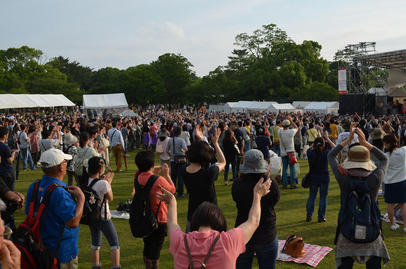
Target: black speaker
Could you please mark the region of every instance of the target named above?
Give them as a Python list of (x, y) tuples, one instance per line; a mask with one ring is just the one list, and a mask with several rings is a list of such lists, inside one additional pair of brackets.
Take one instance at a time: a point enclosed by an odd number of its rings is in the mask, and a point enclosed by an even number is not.
[(353, 114), (357, 112), (358, 114), (371, 113), (375, 113), (375, 95), (371, 94), (347, 94), (345, 95), (340, 95), (339, 98), (339, 114)]

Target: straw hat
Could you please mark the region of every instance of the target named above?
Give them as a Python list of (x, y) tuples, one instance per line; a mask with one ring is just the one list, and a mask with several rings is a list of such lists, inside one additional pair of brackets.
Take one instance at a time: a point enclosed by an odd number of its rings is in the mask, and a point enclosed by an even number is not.
[(343, 162), (342, 167), (346, 169), (350, 169), (359, 168), (364, 169), (368, 171), (372, 171), (376, 169), (376, 167), (374, 163), (370, 160), (370, 153), (368, 149), (364, 146), (360, 145), (358, 145), (350, 147), (348, 154), (348, 158)]
[(282, 122), (282, 126), (285, 127), (289, 127), (291, 124), (289, 120), (285, 120)]

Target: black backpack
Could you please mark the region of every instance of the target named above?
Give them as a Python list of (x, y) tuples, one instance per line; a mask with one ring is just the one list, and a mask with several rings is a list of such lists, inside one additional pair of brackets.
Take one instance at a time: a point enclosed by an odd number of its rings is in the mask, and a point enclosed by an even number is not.
[(15, 233), (13, 233), (11, 239), (21, 253), (21, 269), (34, 269), (38, 268), (45, 269), (55, 269), (59, 268), (57, 256), (64, 229), (64, 225), (60, 233), (55, 252), (52, 252), (42, 245), (40, 237), (40, 219), (50, 199), (53, 190), (62, 186), (56, 183), (49, 185), (37, 210), (35, 210), (35, 203), (38, 197), (38, 192), (40, 180), (36, 181), (32, 190), (32, 194), (29, 206), (28, 214), (24, 222), (20, 224)]
[(135, 193), (130, 207), (130, 218), (129, 220), (131, 231), (134, 237), (140, 238), (144, 238), (149, 236), (158, 228), (158, 224), (157, 217), (161, 203), (159, 203), (157, 210), (155, 214), (153, 214), (149, 197), (150, 192), (153, 185), (158, 178), (158, 175), (152, 175), (148, 180), (145, 186), (140, 185), (138, 181), (138, 174), (134, 180)]
[[(95, 179), (88, 185), (82, 186), (81, 188), (84, 194), (85, 198), (83, 213), (79, 224), (92, 225), (96, 225), (101, 221), (102, 208), (103, 204), (107, 202), (104, 197), (100, 198), (96, 192), (92, 187), (101, 179)], [(107, 216), (107, 206), (105, 206), (105, 219)]]
[(349, 182), (349, 192), (345, 200), (340, 209), (338, 221), (339, 228), (344, 237), (355, 243), (367, 243), (375, 241), (381, 233), (381, 226), (380, 211), (374, 198), (370, 194), (367, 181), (360, 178), (352, 178)]

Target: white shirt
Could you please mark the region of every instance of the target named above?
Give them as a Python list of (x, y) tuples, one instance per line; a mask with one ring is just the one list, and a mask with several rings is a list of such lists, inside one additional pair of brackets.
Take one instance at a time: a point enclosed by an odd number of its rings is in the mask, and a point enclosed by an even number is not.
[(406, 180), (406, 147), (402, 147), (395, 150), (391, 153), (387, 152), (385, 153), (387, 156), (389, 160), (389, 165), (387, 171), (385, 175), (384, 182), (386, 184), (391, 184), (400, 182)]
[[(338, 145), (342, 143), (344, 141), (350, 136), (350, 132), (346, 131), (339, 134), (336, 143), (336, 145)], [(354, 143), (358, 143), (359, 142), (358, 137), (359, 136), (355, 133), (354, 132), (354, 137), (351, 143), (350, 144)], [(348, 145), (342, 149), (344, 150), (342, 151), (348, 151), (349, 149), (349, 145)]]
[[(111, 189), (111, 187), (109, 183), (105, 180), (100, 180), (94, 184), (92, 188), (97, 194), (101, 200)], [(111, 219), (111, 216), (109, 208), (108, 201), (106, 200), (102, 207), (101, 212), (101, 218), (104, 219), (108, 220)], [(94, 180), (93, 178), (89, 178), (88, 183), (89, 184)], [(105, 218), (105, 207), (107, 210), (107, 218)], [(107, 209), (106, 207), (107, 205)]]
[(121, 131), (115, 128), (113, 128), (108, 131), (108, 134), (110, 142), (110, 146), (113, 147), (119, 144), (121, 144), (124, 150), (125, 146), (124, 145), (124, 140)]
[(289, 152), (293, 152), (295, 151), (294, 146), (294, 141), (293, 139), (298, 129), (290, 129), (284, 130), (283, 128), (279, 128), (278, 133), (280, 145), (280, 154), (282, 157), (287, 156), (288, 151)]

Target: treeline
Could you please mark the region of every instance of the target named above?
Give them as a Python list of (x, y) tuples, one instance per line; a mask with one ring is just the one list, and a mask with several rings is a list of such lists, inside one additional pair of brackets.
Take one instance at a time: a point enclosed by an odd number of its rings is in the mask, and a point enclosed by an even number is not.
[(337, 99), (337, 64), (328, 62), (320, 56), (321, 45), (314, 41), (306, 41), (297, 45), (286, 33), (274, 24), (266, 25), (250, 34), (244, 33), (237, 35), (234, 43), (236, 47), (232, 52), (227, 65), (218, 67), (206, 76), (198, 78), (192, 69), (193, 65), (181, 54), (167, 53), (160, 56), (153, 62), (130, 67), (124, 70), (111, 67), (94, 70), (77, 62), (61, 56), (45, 61), (42, 51), (25, 46), (0, 51), (0, 93), (61, 93), (80, 105), (84, 93), (109, 93), (124, 92), (129, 103), (137, 104), (158, 103), (213, 103), (240, 100), (270, 100), (282, 102), (297, 100), (311, 100), (320, 101)]

